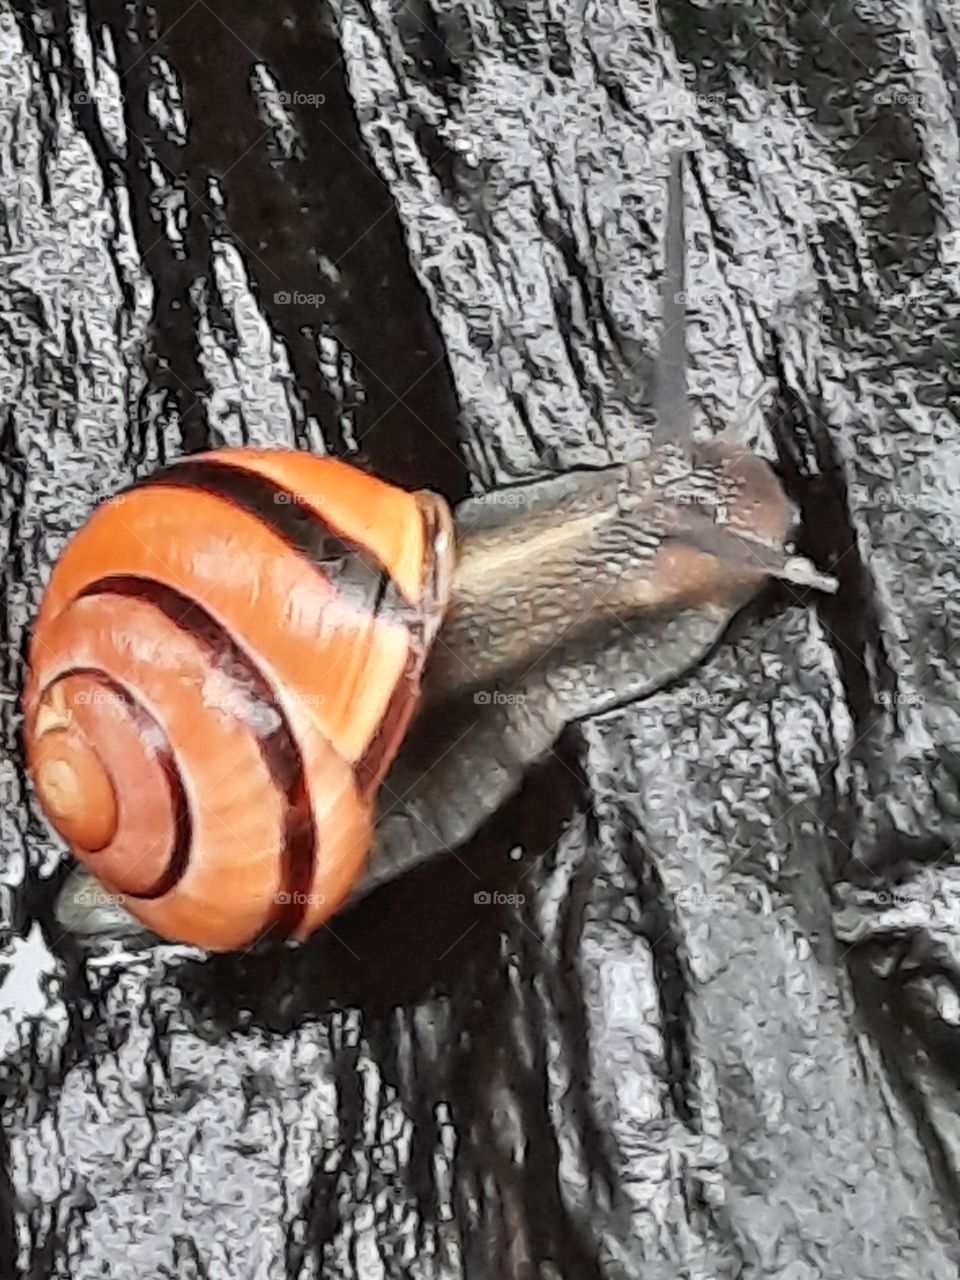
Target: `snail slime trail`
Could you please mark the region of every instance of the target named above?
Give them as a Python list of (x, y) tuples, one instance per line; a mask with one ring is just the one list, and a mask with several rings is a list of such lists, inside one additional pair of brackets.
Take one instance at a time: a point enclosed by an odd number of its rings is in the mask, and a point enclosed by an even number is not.
[(342, 905), (421, 862), (464, 843), (518, 788), (571, 722), (650, 694), (701, 662), (733, 617), (772, 576), (828, 592), (837, 584), (788, 550), (797, 515), (768, 464), (728, 440), (696, 445), (690, 436), (683, 312), (682, 156), (671, 157), (654, 448), (640, 461), (559, 476), (516, 487), (510, 506), (473, 499), (452, 513), (438, 495), (403, 491), (342, 462), (287, 450), (229, 449), (193, 456), (130, 488), (121, 507), (103, 503), (71, 540), (54, 569), (34, 630), (24, 702), (28, 763), (41, 808), (85, 869), (85, 879), (71, 879), (56, 908), (61, 924), (77, 933), (113, 936), (145, 928), (170, 939), (221, 951), (246, 948), (264, 934), (304, 939)]

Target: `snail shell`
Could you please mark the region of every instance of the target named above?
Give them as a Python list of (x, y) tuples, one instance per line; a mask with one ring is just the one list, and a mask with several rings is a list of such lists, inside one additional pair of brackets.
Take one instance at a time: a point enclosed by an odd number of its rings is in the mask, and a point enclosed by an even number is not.
[(404, 492), (341, 462), (285, 450), (213, 451), (174, 465), (99, 507), (66, 547), (51, 576), (33, 634), (24, 700), (27, 763), (42, 810), (79, 859), (149, 930), (214, 950), (244, 948), (270, 929), (304, 938), (334, 912), (359, 874), (370, 845), (375, 794), (418, 700), (421, 672), (449, 594), (454, 550), (451, 516), (444, 502), (433, 494)]

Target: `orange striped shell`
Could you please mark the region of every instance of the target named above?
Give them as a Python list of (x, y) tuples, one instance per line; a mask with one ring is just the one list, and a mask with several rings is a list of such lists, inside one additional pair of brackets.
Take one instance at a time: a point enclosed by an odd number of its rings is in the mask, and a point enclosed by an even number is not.
[(405, 492), (341, 462), (285, 450), (225, 449), (185, 459), (100, 506), (65, 549), (52, 574), (33, 633), (24, 703), (28, 766), (43, 810), (81, 862), (147, 926), (163, 936), (222, 951), (245, 947), (270, 929), (304, 938), (338, 908), (363, 866), (370, 843), (375, 793), (394, 756), (418, 697), (421, 672), (449, 595), (454, 545), (449, 508), (434, 494)]

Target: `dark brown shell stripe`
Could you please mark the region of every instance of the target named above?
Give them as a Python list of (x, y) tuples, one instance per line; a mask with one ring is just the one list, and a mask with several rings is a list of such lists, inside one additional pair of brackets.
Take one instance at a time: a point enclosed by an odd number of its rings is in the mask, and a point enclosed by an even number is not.
[(312, 509), (296, 501), (296, 492), (257, 472), (216, 460), (180, 461), (130, 487), (127, 492), (142, 486), (167, 485), (179, 488), (200, 489), (248, 512), (270, 528), (294, 551), (320, 570), (345, 603), (359, 611), (393, 622), (413, 625), (419, 616), (415, 607), (405, 599), (386, 566), (379, 562), (368, 547), (339, 535)]
[[(271, 686), (250, 656), (238, 645), (223, 626), (200, 605), (173, 588), (150, 579), (130, 576), (111, 576), (92, 582), (80, 594), (80, 598), (108, 594), (130, 597), (159, 610), (172, 623), (206, 648), (212, 664), (241, 694), (234, 705), (249, 705), (254, 714), (248, 721), (255, 734), (262, 757), (278, 789), (286, 796), (287, 806), (281, 882), (290, 901), (279, 908), (274, 922), (290, 933), (298, 926), (306, 896), (310, 886), (317, 857), (316, 835), (307, 791), (302, 755), (291, 726)], [(183, 832), (191, 831), (186, 793), (170, 747), (161, 761), (172, 782), (175, 813), (186, 812), (186, 821), (177, 823), (177, 847), (179, 851)], [(149, 893), (135, 896), (154, 898), (170, 891), (184, 874), (189, 860), (189, 843), (183, 855), (175, 859), (161, 883)], [(259, 727), (265, 719), (278, 725), (272, 732), (264, 734)], [(255, 713), (262, 708), (269, 715), (261, 720)], [(146, 711), (135, 704), (137, 711), (153, 722)], [(99, 679), (110, 680), (99, 671), (92, 672)], [(129, 692), (120, 690), (127, 700), (133, 702)]]
[[(261, 474), (219, 461), (179, 461), (127, 489), (158, 484), (201, 489), (243, 509), (271, 527), (290, 547), (322, 571), (343, 601), (358, 611), (406, 625), (412, 637), (405, 670), (389, 700), (382, 719), (367, 748), (355, 766), (358, 784), (365, 794), (380, 781), (385, 762), (405, 724), (418, 693), (419, 676), (425, 657), (422, 608), (408, 602), (388, 571), (366, 547), (335, 532), (313, 510), (294, 501), (294, 491)], [(424, 514), (424, 547), (433, 547), (437, 521)], [(426, 598), (431, 601), (437, 596), (437, 584), (432, 579), (425, 584)], [(427, 556), (428, 564), (435, 569), (433, 557)]]
[[(138, 700), (131, 691), (101, 669), (88, 666), (75, 666), (59, 673), (48, 688), (73, 676), (88, 676), (94, 678), (114, 695), (122, 701), (129, 716), (140, 725), (144, 738), (160, 745), (154, 750), (162, 769), (169, 792), (174, 832), (173, 847), (167, 868), (162, 876), (148, 891), (137, 896), (149, 899), (160, 897), (171, 890), (182, 877), (188, 864), (193, 834), (193, 825), (185, 788), (175, 757), (162, 726)], [(93, 861), (97, 854), (87, 854)]]

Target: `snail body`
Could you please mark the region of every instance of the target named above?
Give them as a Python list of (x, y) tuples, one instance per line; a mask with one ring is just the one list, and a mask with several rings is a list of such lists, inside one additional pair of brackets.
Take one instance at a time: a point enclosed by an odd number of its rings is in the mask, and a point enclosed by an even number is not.
[[(221, 951), (247, 947), (266, 932), (305, 938), (344, 903), (442, 850), (458, 847), (512, 794), (571, 722), (648, 694), (681, 676), (705, 656), (736, 612), (772, 577), (831, 591), (836, 584), (787, 551), (797, 515), (768, 464), (732, 442), (694, 444), (687, 419), (683, 328), (666, 304), (654, 447), (639, 461), (542, 480), (451, 510), (435, 493), (404, 491), (343, 462), (286, 450), (224, 449), (177, 462), (98, 508), (67, 546), (53, 571), (34, 630), (23, 707), (28, 766), (42, 809), (102, 891), (81, 880), (57, 903), (60, 922), (77, 933), (123, 932), (130, 917), (161, 936)], [(675, 301), (682, 278), (681, 164), (673, 157), (665, 291)]]
[(510, 504), (468, 501), (455, 511), (458, 553), (450, 601), (424, 676), (422, 703), (379, 795), (374, 853), (355, 892), (362, 893), (438, 852), (461, 845), (518, 789), (530, 768), (548, 755), (568, 724), (650, 695), (694, 668), (715, 645), (733, 618), (772, 577), (831, 593), (837, 583), (785, 549), (798, 516), (768, 464), (740, 447), (717, 443), (689, 449), (661, 448), (642, 461), (523, 486)]

